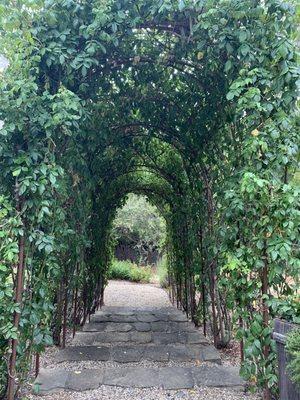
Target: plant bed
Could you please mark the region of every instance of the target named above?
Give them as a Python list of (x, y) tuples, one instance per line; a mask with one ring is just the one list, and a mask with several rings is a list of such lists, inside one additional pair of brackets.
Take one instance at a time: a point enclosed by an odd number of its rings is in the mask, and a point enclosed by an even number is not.
[(279, 381), (280, 400), (300, 400), (300, 390), (296, 386), (296, 384), (292, 382), (287, 372), (287, 365), (289, 361), (289, 356), (286, 350), (286, 345), (287, 335), (293, 330), (298, 328), (298, 326), (284, 320), (275, 319), (273, 338), (276, 342), (277, 348), (278, 361)]
[(151, 267), (147, 266), (147, 267), (138, 266), (130, 261), (123, 261), (113, 260), (113, 261), (108, 274), (109, 279), (122, 280), (127, 280), (132, 282), (136, 282), (149, 283), (151, 280), (152, 274)]

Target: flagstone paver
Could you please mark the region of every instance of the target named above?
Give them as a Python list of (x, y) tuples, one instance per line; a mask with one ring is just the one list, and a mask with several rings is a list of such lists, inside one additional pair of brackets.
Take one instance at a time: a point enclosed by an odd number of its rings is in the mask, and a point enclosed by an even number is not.
[(242, 379), (238, 377), (238, 374), (227, 367), (215, 365), (210, 366), (206, 364), (198, 367), (168, 367), (154, 368), (136, 367), (116, 369), (112, 368), (104, 369), (86, 369), (74, 371), (67, 371), (63, 369), (56, 369), (42, 370), (37, 378), (34, 386), (36, 392), (42, 394), (56, 390), (63, 389), (81, 391), (98, 388), (101, 384), (112, 386), (143, 388), (156, 387), (173, 390), (184, 389), (189, 389), (195, 386), (204, 385), (204, 386), (242, 388), (244, 383)]
[[(172, 307), (145, 307), (141, 308), (108, 306), (95, 313), (81, 331), (76, 333), (75, 337), (69, 347), (59, 351), (54, 358), (55, 365), (50, 369), (42, 369), (36, 380), (34, 387), (37, 393), (47, 393), (62, 389), (74, 391), (80, 391), (96, 389), (102, 385), (138, 388), (148, 388), (155, 387), (167, 390), (190, 389), (196, 386), (228, 387), (241, 388), (243, 384), (236, 371), (222, 365), (218, 351), (210, 344), (206, 337), (189, 322), (184, 313)], [(91, 364), (83, 364), (90, 361), (95, 362), (95, 368), (89, 370)], [(117, 368), (111, 367), (118, 364)]]

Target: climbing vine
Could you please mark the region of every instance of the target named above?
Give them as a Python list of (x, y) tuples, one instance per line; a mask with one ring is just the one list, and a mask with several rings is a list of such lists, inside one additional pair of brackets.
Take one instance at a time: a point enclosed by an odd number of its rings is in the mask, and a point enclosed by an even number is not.
[(65, 347), (67, 327), (75, 330), (105, 301), (104, 290), (112, 254), (111, 230), (116, 213), (128, 193), (144, 194), (159, 210), (167, 223), (168, 278), (171, 300), (208, 334), (212, 333), (216, 347), (227, 346), (233, 338), (240, 341), (242, 373), (253, 385), (263, 388), (265, 400), (276, 394), (276, 363), (271, 335), (273, 316), (286, 316), (299, 322), (297, 297), (299, 293), (299, 206), (299, 185), (295, 178), (298, 169), (297, 58), (295, 47), (295, 11), (292, 4), (277, 0), (138, 1), (52, 0), (34, 2), (22, 0), (23, 7), (17, 7), (11, 0), (5, 0), (0, 7), (0, 51), (11, 63), (0, 75), (0, 163), (0, 219), (1, 233), (0, 256), (0, 313), (1, 394), (13, 399), (29, 370), (33, 357), (37, 374), (39, 369), (39, 355), (51, 342)]

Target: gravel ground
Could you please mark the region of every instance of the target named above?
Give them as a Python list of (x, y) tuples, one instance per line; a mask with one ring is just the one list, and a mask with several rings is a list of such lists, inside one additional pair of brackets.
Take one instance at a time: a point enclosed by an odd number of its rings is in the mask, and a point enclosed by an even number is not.
[(259, 398), (252, 395), (243, 394), (232, 391), (213, 388), (196, 388), (192, 390), (166, 391), (158, 389), (140, 389), (122, 388), (106, 386), (103, 386), (97, 390), (93, 390), (82, 392), (59, 392), (46, 396), (35, 396), (31, 395), (27, 396), (28, 400), (95, 400), (258, 400)]
[(134, 307), (135, 308), (156, 307), (158, 308), (171, 306), (168, 296), (165, 290), (161, 289), (158, 285), (152, 284), (142, 284), (134, 283), (123, 281), (111, 281), (105, 290), (104, 298), (104, 302), (106, 306)]
[[(179, 399), (184, 400), (257, 400), (262, 398), (260, 397), (246, 393), (244, 394), (227, 389), (207, 388), (197, 387), (192, 390), (169, 391), (155, 388), (148, 389), (126, 388), (103, 386), (96, 390), (90, 390), (82, 392), (58, 392), (41, 396), (36, 396), (30, 393), (30, 384), (23, 399), (34, 400), (142, 400), (175, 400)], [(151, 307), (166, 307), (171, 306), (167, 293), (157, 285), (153, 284), (139, 284), (121, 281), (110, 281), (108, 286), (105, 291), (105, 306), (122, 306), (138, 308)], [(136, 365), (136, 363), (128, 364), (124, 365), (112, 362), (97, 362), (89, 361), (87, 362), (59, 363), (59, 368), (64, 368), (73, 370), (101, 368), (105, 367), (110, 368), (125, 368)], [(48, 349), (41, 358), (41, 367), (55, 368), (53, 357), (59, 349), (53, 347)], [(143, 366), (153, 367), (162, 365), (161, 363), (147, 362), (143, 362)], [(226, 355), (224, 364), (230, 364), (230, 358)], [(173, 361), (167, 365), (177, 365)], [(180, 363), (181, 366), (192, 363)], [(236, 359), (231, 364), (236, 364)]]

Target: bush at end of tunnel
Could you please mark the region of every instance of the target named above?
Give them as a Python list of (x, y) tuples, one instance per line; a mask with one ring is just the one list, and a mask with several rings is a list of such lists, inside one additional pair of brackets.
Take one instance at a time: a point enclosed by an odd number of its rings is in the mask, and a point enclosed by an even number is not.
[(133, 282), (137, 282), (150, 283), (152, 275), (151, 267), (145, 267), (139, 266), (129, 261), (122, 261), (114, 260), (110, 268), (109, 273), (109, 279), (123, 280), (127, 280)]
[(167, 257), (164, 255), (159, 261), (157, 265), (157, 272), (159, 283), (162, 288), (167, 288), (169, 287), (168, 276)]

